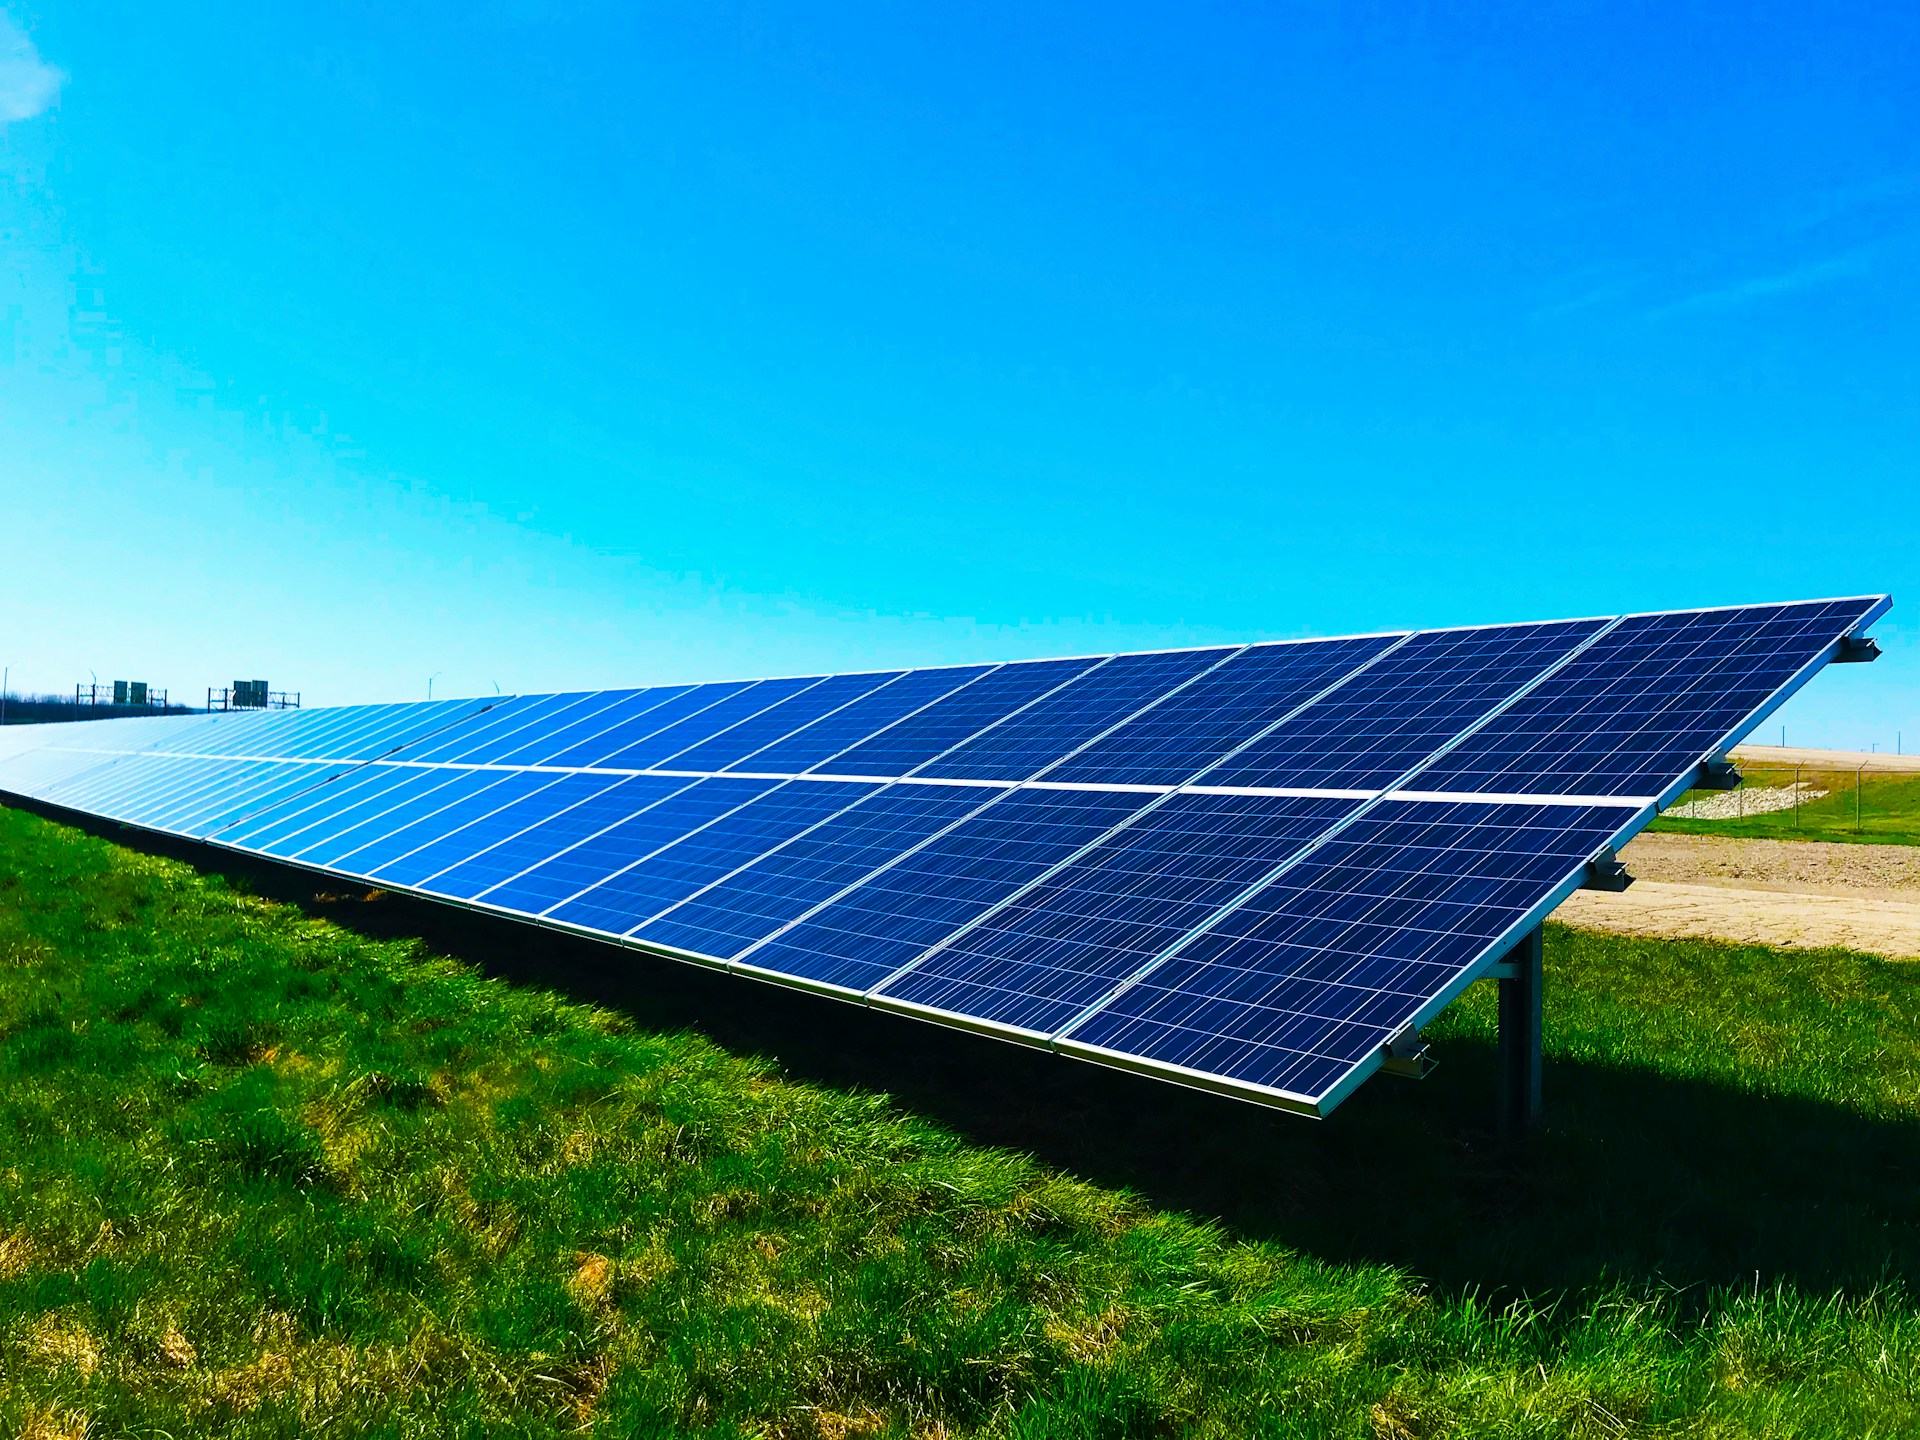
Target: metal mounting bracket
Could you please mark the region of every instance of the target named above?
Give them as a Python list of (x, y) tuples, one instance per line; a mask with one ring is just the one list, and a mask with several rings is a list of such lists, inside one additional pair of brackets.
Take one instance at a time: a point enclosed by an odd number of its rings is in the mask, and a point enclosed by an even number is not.
[(1882, 652), (1873, 638), (1864, 636), (1848, 636), (1842, 638), (1832, 663), (1867, 663), (1878, 659)]
[(1427, 1045), (1413, 1026), (1407, 1026), (1386, 1043), (1382, 1070), (1386, 1073), (1412, 1079), (1423, 1079), (1436, 1064)]
[(1588, 862), (1581, 889), (1619, 893), (1625, 890), (1635, 881), (1612, 847), (1608, 848)]
[(1742, 777), (1738, 769), (1731, 760), (1722, 757), (1703, 760), (1698, 767), (1693, 789), (1728, 791), (1738, 788), (1742, 781)]

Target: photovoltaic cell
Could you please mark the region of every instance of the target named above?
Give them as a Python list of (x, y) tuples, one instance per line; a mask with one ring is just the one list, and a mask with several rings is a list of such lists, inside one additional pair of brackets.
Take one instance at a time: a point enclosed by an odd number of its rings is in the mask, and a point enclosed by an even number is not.
[(244, 782), (255, 772), (284, 763), (275, 761), (179, 759), (170, 763), (157, 758), (150, 764), (137, 764), (128, 768), (144, 773), (144, 784), (114, 805), (97, 799), (89, 808), (125, 822), (158, 828), (169, 828), (171, 816), (208, 792), (223, 793)]
[(1608, 806), (1388, 802), (1380, 803), (1296, 863), (1256, 897), (1113, 998), (1060, 1041), (1220, 1077), (1318, 1102), (1362, 1059), (1377, 1051), (1431, 1000), (1563, 886), (1568, 889), (1588, 859), (1636, 820), (1636, 812)]
[(885, 997), (1044, 1035), (1057, 1031), (1327, 828), (1358, 807), (1356, 801), (1237, 795), (1185, 794), (1172, 797), (878, 989)]
[(0, 765), (0, 783), (13, 793), (54, 803), (54, 788), (63, 782), (96, 770), (105, 770), (126, 758), (50, 748), (17, 754)]
[(190, 763), (169, 757), (162, 757), (143, 765), (129, 762), (123, 758), (96, 757), (97, 763), (80, 767), (71, 773), (51, 781), (42, 791), (46, 799), (105, 814), (117, 802), (141, 786), (162, 783)]
[(433, 771), (371, 766), (354, 770), (238, 824), (222, 837), (224, 844), (289, 859), (329, 835), (385, 810), (411, 790), (417, 790), (437, 777)]
[(633, 932), (637, 939), (730, 960), (749, 945), (773, 935), (777, 930), (1005, 792), (995, 789), (895, 784), (886, 787), (694, 895)]
[(386, 837), (427, 816), (436, 815), (459, 799), (486, 791), (501, 778), (500, 773), (465, 770), (418, 769), (411, 772), (417, 778), (405, 781), (350, 823), (330, 827), (323, 836), (316, 838), (292, 857), (305, 864), (350, 868), (364, 873), (367, 867), (359, 858), (362, 848), (376, 845)]
[(1205, 775), (1202, 783), (1225, 786), (1378, 789), (1389, 785), (1542, 674), (1605, 624), (1597, 621), (1429, 632), (1415, 636)]
[[(539, 866), (563, 862), (572, 849), (646, 812), (647, 808), (690, 788), (696, 781), (655, 776), (631, 776), (583, 795), (568, 806), (551, 808), (529, 825), (510, 831), (503, 827), (497, 838), (451, 865), (416, 882), (423, 890), (462, 899), (490, 898), (494, 891)], [(573, 892), (566, 890), (545, 901), (539, 908)], [(514, 908), (509, 899), (502, 908)]]
[[(671, 906), (847, 807), (876, 788), (873, 784), (792, 782), (775, 786), (548, 911), (549, 918), (620, 936)], [(720, 780), (714, 786), (764, 783)]]
[(267, 769), (229, 788), (224, 794), (201, 798), (178, 822), (178, 832), (195, 838), (224, 840), (225, 832), (241, 821), (344, 773), (348, 767), (340, 763), (273, 761)]
[(474, 770), (450, 772), (455, 777), (447, 789), (434, 797), (432, 804), (395, 817), (391, 827), (330, 863), (368, 875), (470, 823), (474, 819), (554, 783), (555, 776), (534, 773)]
[(878, 738), (913, 715), (988, 674), (998, 667), (983, 665), (911, 671), (841, 709), (721, 769), (777, 774), (798, 774), (817, 767), (823, 770), (840, 768), (826, 763), (870, 737)]
[(756, 683), (650, 735), (610, 753), (595, 763), (610, 768), (646, 769), (662, 765), (678, 753), (763, 714), (769, 710), (812, 691), (824, 678), (815, 676), (789, 680), (769, 680)]
[(1135, 793), (1063, 790), (1014, 790), (836, 898), (769, 942), (738, 957), (741, 963), (838, 988), (866, 990), (1148, 802), (1151, 797)]
[(1065, 783), (1107, 783), (1175, 785), (1187, 782), (1336, 681), (1406, 637), (1391, 635), (1251, 647), (1047, 773), (1047, 780)]
[(1744, 737), (1736, 732), (1786, 684), (1880, 603), (1857, 599), (1628, 618), (1533, 693), (1409, 783), (1409, 789), (1548, 794), (1657, 795), (1705, 756)]
[(929, 777), (1016, 780), (1031, 778), (1073, 751), (1190, 680), (1230, 658), (1239, 647), (1116, 656), (919, 768), (915, 773)]
[(201, 762), (195, 781), (147, 807), (131, 822), (183, 834), (202, 813), (232, 799), (236, 794), (249, 790), (258, 783), (285, 774), (288, 762), (270, 760), (222, 760)]
[(685, 836), (769, 791), (777, 782), (725, 778), (692, 781), (601, 832), (588, 837), (474, 898), (508, 909), (538, 915), (597, 884), (636, 861), (646, 859)]
[[(527, 867), (537, 856), (522, 859), (514, 849), (530, 832), (549, 824), (565, 829), (569, 822), (580, 823), (579, 806), (629, 782), (627, 777), (587, 773), (562, 774), (520, 771), (507, 773), (506, 782), (514, 789), (492, 805), (483, 798), (465, 804), (418, 845), (370, 868), (371, 877), (391, 886), (422, 886), (438, 876), (441, 894), (461, 894), (469, 882), (481, 889)], [(672, 790), (672, 782), (650, 779), (635, 783)], [(558, 842), (560, 836), (550, 829), (536, 843)], [(575, 839), (590, 831), (571, 831)]]
[(749, 759), (753, 754), (816, 722), (822, 720), (900, 676), (900, 671), (828, 677), (789, 699), (685, 749), (671, 755), (661, 762), (667, 768), (698, 771), (718, 771)]
[(439, 762), (483, 763), (535, 734), (549, 731), (615, 701), (617, 694), (578, 692), (546, 696), (510, 697), (483, 714), (476, 715), (396, 750), (396, 757), (424, 763)]
[(565, 767), (588, 767), (745, 687), (741, 683), (716, 687), (658, 687), (621, 696), (615, 705), (571, 721), (552, 733), (539, 735), (497, 757), (493, 764)]
[(825, 762), (810, 767), (817, 772), (858, 776), (897, 776), (907, 774), (1097, 664), (1095, 659), (1008, 663)]

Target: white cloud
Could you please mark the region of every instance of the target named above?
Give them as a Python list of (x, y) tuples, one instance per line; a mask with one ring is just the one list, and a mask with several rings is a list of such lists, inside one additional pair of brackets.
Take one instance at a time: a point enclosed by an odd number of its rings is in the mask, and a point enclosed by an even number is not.
[(1785, 270), (1752, 277), (1696, 293), (1652, 312), (1651, 318), (1660, 318), (1691, 311), (1731, 309), (1866, 273), (1870, 269), (1877, 247), (1864, 246), (1830, 258), (1801, 264)]
[(52, 105), (66, 77), (63, 72), (43, 61), (27, 35), (4, 14), (0, 14), (0, 124), (32, 118)]

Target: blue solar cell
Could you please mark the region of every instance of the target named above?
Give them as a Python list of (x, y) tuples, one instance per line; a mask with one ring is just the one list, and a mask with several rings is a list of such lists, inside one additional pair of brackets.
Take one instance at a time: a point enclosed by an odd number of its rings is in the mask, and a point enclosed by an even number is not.
[(260, 719), (247, 718), (216, 733), (217, 744), (208, 744), (201, 753), (278, 758), (374, 759), (486, 708), (492, 702), (464, 699), (438, 702), (348, 707), (332, 710), (270, 712)]
[(178, 797), (191, 793), (207, 779), (209, 772), (254, 762), (208, 760), (195, 757), (153, 757), (136, 754), (99, 778), (84, 795), (63, 788), (50, 797), (58, 803), (72, 805), (106, 817), (134, 824), (147, 824), (150, 815), (169, 806)]
[(396, 800), (434, 778), (436, 772), (396, 767), (367, 765), (297, 796), (270, 811), (261, 812), (229, 830), (223, 840), (238, 847), (289, 859), (335, 831), (380, 813)]
[(219, 716), (195, 716), (191, 717), (154, 717), (89, 726), (90, 738), (95, 730), (106, 729), (110, 734), (94, 737), (94, 743), (104, 742), (123, 751), (153, 754), (168, 753), (197, 753), (204, 741), (217, 733)]
[(1409, 782), (1409, 788), (1432, 791), (1630, 795), (1657, 795), (1725, 742), (1742, 737), (1740, 728), (1788, 682), (1832, 646), (1836, 638), (1879, 607), (1878, 600), (1854, 600), (1630, 617), (1517, 705)]
[(384, 738), (393, 731), (409, 734), (418, 727), (417, 707), (406, 703), (343, 707), (333, 713), (326, 710), (277, 712), (217, 733), (221, 744), (207, 752), (277, 758), (314, 758), (367, 759), (383, 753), (388, 747)]
[[(391, 886), (415, 886), (473, 860), (475, 866), (452, 884), (473, 881), (479, 890), (524, 868), (533, 860), (511, 860), (506, 847), (537, 826), (571, 815), (580, 804), (627, 782), (625, 777), (597, 774), (506, 771), (506, 782), (496, 804), (487, 796), (464, 803), (425, 839), (391, 859), (369, 866), (369, 876)], [(658, 786), (672, 783), (647, 779), (646, 785)]]
[(87, 809), (107, 805), (147, 787), (195, 763), (173, 757), (147, 758), (123, 755), (89, 757), (94, 762), (42, 783), (39, 796), (52, 803)]
[(1273, 884), (1075, 1026), (1061, 1041), (1231, 1079), (1318, 1103), (1339, 1078), (1374, 1052), (1580, 871), (1593, 854), (1644, 817), (1621, 806), (1387, 802), (1381, 802), (1284, 872)]
[(905, 775), (1096, 665), (1097, 659), (1070, 659), (1006, 664), (835, 757), (811, 768), (816, 773), (887, 776)]
[(1216, 648), (1114, 657), (920, 768), (915, 774), (931, 777), (1018, 780), (1030, 778), (1155, 701), (1233, 656), (1241, 647)]
[(994, 666), (967, 666), (911, 671), (852, 704), (809, 725), (726, 768), (770, 774), (798, 774), (816, 766), (828, 770), (833, 757), (882, 732), (995, 670)]
[(49, 801), (51, 789), (65, 781), (77, 779), (92, 771), (104, 771), (126, 757), (80, 753), (69, 750), (48, 748), (14, 755), (0, 770), (0, 780), (10, 792)]
[(422, 804), (409, 806), (407, 814), (397, 814), (380, 824), (379, 832), (350, 851), (339, 851), (328, 863), (335, 868), (368, 875), (387, 863), (446, 836), (449, 830), (552, 783), (557, 778), (551, 775), (487, 770), (445, 771), (450, 783)]
[[(52, 803), (68, 803), (67, 797), (83, 797), (100, 788), (120, 785), (129, 771), (126, 761), (139, 751), (139, 736), (124, 729), (127, 722), (108, 721), (69, 726), (49, 725), (33, 729), (62, 730), (69, 733), (47, 736), (48, 743), (37, 751), (18, 755), (9, 772), (14, 782), (22, 786), (20, 793), (29, 793)], [(95, 737), (95, 731), (119, 732)]]
[[(612, 934), (622, 934), (843, 809), (877, 788), (871, 784), (796, 781), (781, 784), (649, 855), (636, 855), (629, 866), (547, 912), (548, 918)], [(746, 782), (718, 780), (713, 785), (732, 787)]]
[(1006, 792), (976, 787), (892, 784), (675, 907), (631, 933), (637, 939), (729, 959), (933, 835)]
[[(580, 766), (664, 727), (722, 697), (704, 694), (704, 687), (673, 686), (618, 693), (613, 704), (576, 718), (569, 717), (554, 730), (529, 736), (519, 745), (492, 756), (492, 762), (507, 765)], [(743, 687), (737, 684), (725, 688), (726, 694)]]
[(248, 815), (225, 828), (218, 836), (220, 842), (242, 848), (259, 850), (303, 834), (318, 825), (325, 825), (352, 807), (371, 801), (415, 772), (366, 764), (344, 768), (337, 761), (320, 783), (297, 787), (273, 805), (255, 807)]
[(677, 764), (666, 768), (666, 761), (684, 751), (788, 701), (803, 697), (821, 683), (824, 676), (763, 680), (721, 699), (696, 713), (645, 738), (610, 753), (595, 763), (612, 769), (696, 768)]
[(1057, 1031), (1328, 828), (1358, 808), (1360, 801), (1184, 793), (1158, 805), (879, 988), (876, 995), (1045, 1035)]
[(232, 787), (225, 795), (209, 798), (179, 820), (180, 833), (196, 838), (216, 839), (224, 843), (226, 830), (261, 811), (285, 801), (355, 767), (346, 762), (299, 762), (273, 761), (269, 770)]
[(1047, 773), (1049, 782), (1174, 785), (1184, 783), (1330, 685), (1405, 637), (1391, 635), (1253, 646)]
[(1150, 801), (1152, 796), (1129, 792), (1031, 789), (1014, 791), (846, 892), (764, 945), (741, 954), (739, 963), (836, 987), (866, 990)]
[(473, 897), (489, 904), (535, 916), (541, 914), (768, 791), (779, 782), (725, 778), (696, 781), (624, 819), (547, 858), (525, 872)]
[(735, 765), (744, 770), (754, 753), (852, 704), (904, 673), (893, 671), (868, 674), (833, 676), (706, 739), (660, 760), (661, 767), (677, 770), (716, 771)]
[(114, 808), (114, 818), (162, 829), (177, 828), (176, 817), (194, 811), (214, 796), (230, 794), (234, 788), (281, 767), (281, 761), (185, 759), (171, 766), (161, 759), (141, 757), (139, 767), (148, 772), (152, 783), (144, 791)]
[(153, 826), (157, 829), (178, 829), (180, 819), (219, 795), (227, 795), (237, 786), (279, 769), (280, 760), (189, 760), (187, 769), (164, 785), (154, 785), (121, 807), (116, 817), (137, 826)]
[(1600, 619), (1564, 623), (1422, 632), (1200, 777), (1203, 784), (1224, 786), (1377, 789), (1387, 786), (1546, 671), (1606, 623)]
[(277, 758), (276, 739), (300, 730), (331, 729), (364, 724), (373, 712), (387, 713), (401, 707), (383, 706), (344, 707), (307, 711), (302, 710), (225, 713), (203, 718), (160, 739), (148, 747), (147, 753), (196, 754), (231, 758), (249, 756)]
[(611, 726), (617, 719), (630, 720), (681, 693), (677, 686), (647, 691), (603, 691), (575, 698), (572, 704), (542, 714), (517, 727), (477, 737), (465, 734), (465, 726), (451, 738), (463, 746), (451, 759), (468, 764), (534, 763), (525, 758), (528, 753), (549, 746), (563, 748), (585, 740)]
[(474, 715), (400, 748), (395, 757), (422, 763), (440, 762), (485, 763), (495, 754), (511, 751), (528, 740), (551, 732), (616, 702), (624, 692), (610, 691), (509, 697), (482, 714)]
[[(492, 842), (416, 883), (425, 891), (465, 899), (476, 898), (607, 830), (697, 783), (687, 779), (633, 775), (615, 784), (584, 791), (566, 808), (552, 808), (531, 823), (510, 831), (502, 824)], [(541, 808), (546, 792), (519, 808)]]
[(404, 826), (436, 813), (465, 796), (480, 792), (501, 778), (499, 772), (436, 769), (413, 770), (414, 777), (383, 794), (378, 802), (318, 833), (310, 832), (301, 838), (309, 842), (290, 856), (304, 864), (365, 871), (368, 867), (356, 864), (355, 855), (364, 846), (375, 844)]
[[(203, 760), (198, 758), (185, 761), (165, 782), (152, 784), (147, 790), (116, 808), (114, 817), (130, 823), (165, 829), (173, 827), (173, 817), (203, 802), (206, 795), (227, 793), (236, 785), (276, 767), (282, 762), (242, 760)], [(157, 774), (158, 760), (145, 762), (141, 767)]]

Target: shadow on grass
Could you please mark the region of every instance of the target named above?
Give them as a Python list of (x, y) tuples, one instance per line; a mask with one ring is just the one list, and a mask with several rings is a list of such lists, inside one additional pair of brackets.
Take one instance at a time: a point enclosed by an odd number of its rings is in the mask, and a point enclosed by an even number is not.
[(421, 900), (356, 890), (306, 872), (47, 809), (48, 816), (142, 851), (170, 856), (373, 938), (414, 937), (499, 977), (617, 1009), (649, 1029), (699, 1031), (733, 1052), (768, 1056), (799, 1081), (888, 1092), (904, 1107), (982, 1144), (1005, 1147), (1104, 1185), (1125, 1187), (1158, 1204), (1334, 1261), (1401, 1266), (1448, 1291), (1542, 1295), (1615, 1281), (1638, 1285), (1787, 1284), (1816, 1293), (1920, 1277), (1920, 1126), (1871, 1119), (1824, 1103), (1756, 1094), (1646, 1071), (1546, 1059), (1547, 1128), (1523, 1151), (1503, 1150), (1488, 1132), (1496, 1081), (1491, 1044), (1448, 1040), (1439, 1072), (1419, 1085), (1381, 1077), (1365, 1086), (1329, 1121), (1318, 1123), (1018, 1046)]

